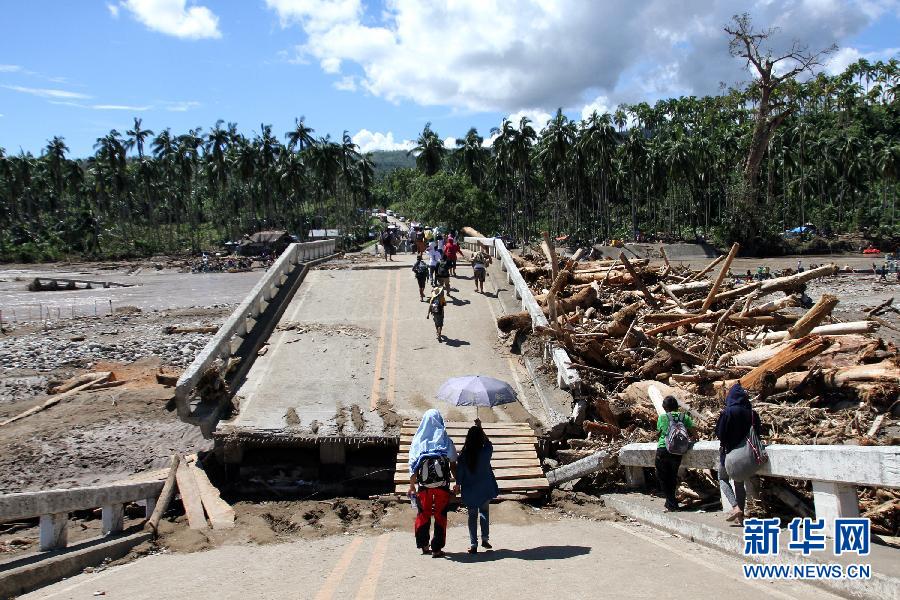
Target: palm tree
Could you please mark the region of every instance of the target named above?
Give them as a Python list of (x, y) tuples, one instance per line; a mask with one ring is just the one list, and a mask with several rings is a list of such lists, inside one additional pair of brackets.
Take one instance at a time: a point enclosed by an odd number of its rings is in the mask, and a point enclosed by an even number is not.
[(417, 145), (411, 150), (406, 155), (415, 155), (417, 167), (427, 176), (432, 176), (440, 170), (446, 150), (442, 140), (431, 128), (431, 122), (425, 124), (425, 126), (422, 132), (417, 139)]
[(305, 123), (305, 117), (303, 115), (298, 119), (295, 118), (295, 125), (294, 129), (285, 133), (285, 137), (288, 141), (287, 148), (288, 152), (293, 152), (295, 148), (299, 148), (299, 152), (303, 152), (307, 148), (313, 145), (315, 141), (313, 137), (314, 129), (307, 127)]

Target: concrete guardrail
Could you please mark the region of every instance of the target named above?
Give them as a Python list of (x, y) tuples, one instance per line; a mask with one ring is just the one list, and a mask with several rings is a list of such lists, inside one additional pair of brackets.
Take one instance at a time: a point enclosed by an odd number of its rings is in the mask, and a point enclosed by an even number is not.
[(220, 328), (178, 380), (175, 392), (176, 402), (179, 418), (188, 419), (191, 411), (189, 399), (201, 377), (217, 360), (226, 361), (240, 346), (243, 340), (254, 327), (257, 318), (265, 309), (294, 270), (304, 263), (329, 256), (335, 252), (336, 240), (324, 240), (312, 242), (290, 244), (287, 248), (249, 293), (244, 300)]
[(0, 496), (0, 523), (39, 517), (39, 542), (41, 551), (49, 551), (66, 547), (68, 518), (70, 512), (101, 508), (102, 526), (103, 535), (115, 534), (123, 530), (125, 504), (132, 502), (144, 502), (147, 518), (153, 511), (158, 497), (164, 485), (163, 481), (113, 484), (109, 485), (8, 494)]
[[(825, 518), (827, 530), (837, 517), (850, 518), (859, 517), (857, 486), (900, 488), (900, 448), (893, 446), (801, 445), (775, 445), (766, 446), (769, 462), (757, 473), (762, 476), (806, 480), (812, 481), (815, 513), (817, 518)], [(657, 443), (639, 443), (623, 446), (618, 453), (618, 463), (625, 467), (629, 483), (635, 486), (643, 485), (643, 468), (654, 466)], [(719, 470), (719, 441), (699, 441), (683, 456), (682, 467)], [(723, 496), (723, 510), (729, 510), (730, 506)]]
[[(489, 247), (492, 255), (500, 260), (501, 269), (507, 273), (507, 280), (514, 288), (516, 298), (521, 300), (523, 309), (530, 314), (533, 327), (538, 326), (549, 327), (549, 323), (542, 309), (534, 297), (529, 287), (520, 273), (502, 239), (498, 238), (483, 238), (465, 237), (462, 244), (468, 249), (474, 249), (479, 243)], [(549, 354), (557, 368), (557, 387), (575, 392), (579, 392), (581, 381), (580, 376), (572, 366), (571, 360), (566, 351), (551, 342), (547, 347)]]

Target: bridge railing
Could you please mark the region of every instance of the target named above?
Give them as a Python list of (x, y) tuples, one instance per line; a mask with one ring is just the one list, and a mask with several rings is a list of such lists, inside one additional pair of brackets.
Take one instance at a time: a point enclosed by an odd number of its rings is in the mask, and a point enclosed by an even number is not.
[(124, 522), (124, 505), (133, 502), (144, 502), (147, 517), (154, 511), (156, 501), (164, 485), (163, 481), (124, 483), (68, 489), (63, 489), (0, 495), (0, 523), (39, 517), (39, 550), (46, 551), (64, 548), (67, 544), (67, 529), (69, 513), (101, 507), (102, 529), (103, 535), (110, 535), (122, 531)]
[[(784, 445), (776, 444), (767, 446), (768, 462), (757, 475), (769, 477), (806, 480), (812, 481), (815, 517), (825, 519), (828, 534), (836, 517), (859, 517), (857, 486), (900, 488), (900, 448), (893, 446), (801, 445)], [(626, 475), (630, 483), (635, 486), (643, 484), (643, 467), (654, 467), (657, 443), (638, 443), (623, 446), (618, 453), (618, 463), (626, 468)], [(719, 441), (699, 441), (683, 456), (682, 467), (719, 470)], [(727, 510), (731, 507), (723, 496), (723, 509)]]
[(176, 385), (175, 395), (179, 418), (188, 419), (191, 411), (190, 397), (203, 374), (218, 360), (226, 362), (239, 347), (256, 323), (257, 318), (265, 309), (294, 270), (304, 263), (329, 256), (335, 252), (336, 243), (334, 239), (290, 244), (249, 293), (181, 376)]
[[(473, 251), (479, 244), (489, 247), (493, 256), (499, 259), (502, 270), (506, 272), (508, 282), (513, 285), (516, 298), (521, 300), (523, 310), (528, 312), (531, 317), (533, 327), (540, 326), (549, 327), (549, 323), (542, 309), (534, 297), (529, 287), (520, 273), (502, 239), (498, 238), (487, 238), (465, 237), (463, 243), (463, 247)], [(557, 383), (558, 387), (576, 392), (580, 389), (581, 379), (576, 370), (572, 368), (570, 358), (565, 350), (550, 342), (546, 348), (557, 369)]]

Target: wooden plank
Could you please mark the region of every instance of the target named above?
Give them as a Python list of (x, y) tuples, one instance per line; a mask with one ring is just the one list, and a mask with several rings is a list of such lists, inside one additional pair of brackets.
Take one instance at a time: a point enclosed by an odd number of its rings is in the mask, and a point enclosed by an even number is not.
[[(542, 478), (526, 479), (498, 480), (498, 486), (501, 492), (531, 491), (544, 490), (549, 489), (549, 484), (546, 479)], [(395, 493), (403, 494), (407, 492), (409, 484), (407, 479), (406, 484), (397, 484), (395, 487)]]
[(193, 529), (204, 530), (209, 528), (205, 517), (199, 489), (193, 473), (191, 469), (183, 468), (178, 468), (176, 474), (176, 479), (179, 491), (189, 523), (189, 527)]
[[(520, 428), (514, 427), (512, 428), (497, 428), (488, 430), (484, 430), (488, 437), (503, 436), (511, 437), (535, 435), (532, 429), (523, 427)], [(465, 436), (468, 432), (468, 428), (447, 428), (447, 432), (452, 436), (457, 435)], [(415, 430), (401, 430), (400, 438), (413, 438)]]
[[(491, 461), (492, 467), (497, 468), (526, 467), (540, 467), (540, 463), (536, 456), (530, 456), (532, 457), (507, 459), (494, 457)], [(408, 459), (404, 460), (398, 460), (396, 471), (408, 472)]]
[[(482, 428), (486, 430), (495, 429), (500, 429), (512, 427), (518, 427), (531, 428), (527, 423), (519, 422), (502, 422), (486, 423), (482, 422)], [(475, 423), (471, 422), (448, 422), (445, 422), (445, 428), (455, 428), (459, 429), (463, 428), (467, 429)], [(401, 428), (405, 430), (410, 429), (414, 431), (418, 428), (419, 422), (407, 420), (402, 423)]]
[[(495, 453), (492, 458), (492, 464), (496, 464), (498, 461), (519, 460), (531, 460), (537, 463), (539, 462), (535, 450), (526, 449), (518, 450), (513, 449), (508, 452)], [(405, 464), (409, 462), (409, 456), (406, 452), (397, 455), (397, 462)]]
[(234, 527), (235, 515), (233, 508), (225, 501), (221, 499), (219, 490), (210, 482), (204, 470), (197, 466), (195, 462), (190, 462), (189, 466), (200, 493), (201, 502), (207, 514), (213, 529), (229, 529)]
[[(518, 444), (527, 445), (532, 445), (536, 443), (537, 437), (502, 437), (500, 438), (490, 440), (496, 449), (497, 446)], [(450, 438), (458, 448), (461, 448), (465, 441), (465, 436), (455, 436), (451, 435)], [(410, 446), (412, 442), (401, 439), (400, 444), (401, 448)]]
[[(497, 481), (504, 480), (533, 479), (543, 477), (543, 470), (538, 466), (534, 466), (523, 468), (514, 467), (508, 468), (494, 468), (494, 473)], [(397, 483), (409, 482), (410, 477), (408, 472), (399, 471), (395, 473), (394, 482)]]

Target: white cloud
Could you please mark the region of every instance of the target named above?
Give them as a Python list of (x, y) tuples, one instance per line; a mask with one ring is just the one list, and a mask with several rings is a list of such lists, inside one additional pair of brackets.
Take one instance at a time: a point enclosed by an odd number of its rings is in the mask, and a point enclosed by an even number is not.
[(179, 101), (177, 102), (170, 102), (166, 103), (165, 110), (172, 112), (186, 112), (193, 109), (201, 107), (201, 103), (197, 101)]
[(333, 84), (335, 88), (341, 91), (345, 91), (352, 92), (357, 90), (357, 84), (355, 78), (352, 76), (346, 76), (342, 78)]
[[(721, 28), (736, 14), (748, 10), (746, 0), (714, 0), (673, 3), (669, 0), (607, 0), (599, 3), (580, 0), (509, 0), (505, 2), (470, 0), (438, 3), (415, 0), (386, 0), (383, 11), (367, 13), (359, 0), (266, 0), (266, 5), (277, 14), (283, 27), (301, 26), (307, 38), (296, 48), (298, 60), (312, 60), (339, 79), (351, 69), (363, 72), (355, 81), (360, 90), (393, 102), (412, 101), (421, 105), (447, 106), (468, 111), (551, 112), (558, 107), (574, 110), (597, 103), (613, 105), (677, 94), (715, 93), (720, 82), (734, 83), (747, 77), (739, 62), (728, 55), (728, 38)], [(896, 0), (762, 0), (751, 5), (756, 24), (781, 28), (772, 41), (778, 47), (797, 38), (817, 49), (859, 34), (877, 15), (900, 7)]]
[(581, 110), (581, 116), (582, 120), (587, 120), (595, 111), (598, 115), (602, 115), (605, 113), (613, 113), (615, 109), (611, 104), (608, 97), (604, 95), (600, 95), (589, 103), (584, 105)]
[(120, 5), (130, 11), (135, 18), (149, 28), (165, 34), (187, 39), (220, 38), (221, 34), (218, 27), (218, 18), (208, 7), (192, 5), (187, 7), (187, 0), (123, 0)]
[(862, 52), (856, 48), (852, 47), (845, 47), (840, 49), (832, 55), (826, 66), (827, 71), (832, 74), (841, 73), (851, 64), (861, 59), (865, 59), (871, 62), (882, 61), (886, 61), (893, 57), (900, 55), (900, 48), (888, 48), (883, 50), (872, 52)]
[(443, 140), (443, 144), (445, 148), (449, 150), (453, 150), (456, 148), (457, 138), (453, 137), (448, 137)]
[(107, 104), (95, 104), (88, 107), (95, 110), (113, 110), (124, 111), (143, 112), (152, 109), (152, 106), (135, 106), (129, 105)]
[(415, 147), (415, 143), (409, 140), (404, 140), (396, 143), (392, 132), (383, 133), (379, 132), (373, 132), (366, 129), (362, 129), (352, 136), (352, 140), (359, 148), (359, 152), (364, 153), (379, 150), (409, 150)]
[(119, 17), (119, 12), (120, 8), (118, 4), (107, 3), (106, 6), (111, 16), (115, 19)]
[(528, 110), (520, 110), (507, 116), (507, 118), (514, 127), (518, 128), (522, 118), (525, 117), (529, 119), (531, 127), (538, 132), (543, 129), (552, 116), (549, 112), (543, 111), (539, 109), (532, 109)]
[(13, 85), (15, 86), (5, 85), (4, 88), (19, 92), (45, 98), (60, 99), (89, 99), (91, 96), (84, 94), (65, 90), (42, 88), (35, 88)]
[(22, 67), (18, 65), (0, 64), (0, 72), (8, 73), (13, 72), (18, 72), (22, 70)]

